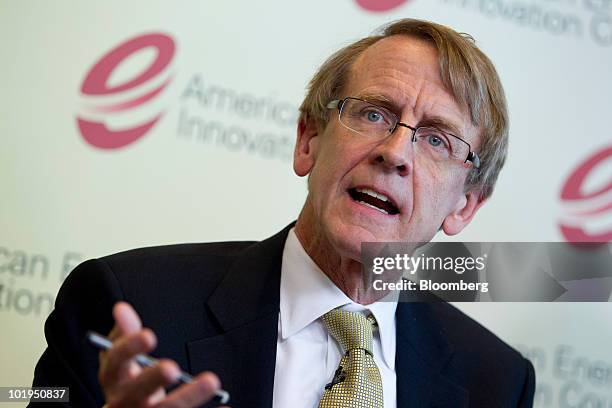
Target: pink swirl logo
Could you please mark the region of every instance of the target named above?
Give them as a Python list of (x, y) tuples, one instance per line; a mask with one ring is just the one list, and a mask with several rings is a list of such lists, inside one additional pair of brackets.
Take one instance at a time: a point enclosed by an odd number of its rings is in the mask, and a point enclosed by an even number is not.
[(356, 3), (362, 8), (368, 11), (373, 12), (385, 12), (396, 8), (407, 2), (407, 0), (356, 0)]
[[(115, 47), (96, 62), (86, 75), (81, 86), (81, 94), (91, 102), (77, 115), (77, 123), (81, 134), (85, 141), (96, 148), (105, 149), (115, 149), (123, 147), (134, 142), (146, 134), (159, 120), (163, 115), (163, 111), (139, 120), (128, 116), (129, 127), (124, 125), (112, 128), (107, 123), (118, 116), (125, 122), (123, 113), (144, 105), (156, 98), (167, 86), (173, 78), (167, 69), (175, 53), (175, 43), (169, 35), (158, 33), (150, 33), (133, 38)], [(155, 56), (151, 62), (140, 69), (137, 74), (114, 84), (112, 76), (123, 62), (138, 52), (151, 47), (155, 52)]]
[[(594, 224), (612, 210), (612, 181), (603, 164), (612, 159), (612, 145), (591, 155), (572, 172), (563, 186), (560, 197), (565, 207), (574, 207), (568, 211), (564, 220), (559, 223), (560, 230), (568, 242), (612, 242), (612, 229), (596, 231), (596, 226), (589, 231), (586, 227), (589, 223)], [(604, 183), (593, 188), (593, 176), (599, 169), (603, 176)]]

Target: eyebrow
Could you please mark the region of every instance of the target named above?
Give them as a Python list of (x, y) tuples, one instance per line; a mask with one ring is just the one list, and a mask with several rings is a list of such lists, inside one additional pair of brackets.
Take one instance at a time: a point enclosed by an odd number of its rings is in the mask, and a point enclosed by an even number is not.
[(402, 116), (397, 113), (402, 111), (398, 103), (387, 96), (381, 93), (363, 93), (357, 95), (356, 98), (361, 99), (374, 104), (380, 105), (392, 111), (399, 118)]
[(434, 127), (452, 135), (466, 141), (462, 135), (458, 126), (444, 118), (437, 116), (431, 116), (425, 115), (425, 117), (421, 120), (417, 126)]

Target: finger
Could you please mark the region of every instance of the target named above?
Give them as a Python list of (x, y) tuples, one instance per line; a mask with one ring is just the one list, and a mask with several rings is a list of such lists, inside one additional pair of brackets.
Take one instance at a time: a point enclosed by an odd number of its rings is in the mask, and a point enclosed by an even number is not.
[(162, 359), (157, 366), (145, 368), (140, 375), (133, 379), (123, 384), (111, 397), (112, 403), (128, 406), (140, 406), (151, 398), (153, 394), (159, 392), (165, 386), (177, 382), (180, 375), (180, 369), (174, 361), (167, 359)]
[(101, 358), (102, 361), (99, 374), (99, 378), (100, 382), (103, 387), (112, 387), (130, 377), (130, 370), (134, 370), (132, 367), (137, 364), (132, 360), (137, 354), (143, 353), (147, 353), (154, 349), (156, 345), (156, 335), (149, 329), (142, 330), (122, 337), (113, 343), (113, 347), (107, 352), (106, 356)]
[[(129, 366), (127, 370), (127, 375), (125, 375), (125, 372), (122, 372), (118, 375), (122, 378), (126, 377), (129, 378), (133, 378), (142, 372), (142, 368), (134, 361), (132, 361)], [(99, 362), (100, 372), (103, 370), (107, 370), (106, 366), (106, 362), (108, 351), (99, 351)]]
[(112, 341), (116, 340), (120, 335), (119, 328), (116, 323), (115, 324), (112, 329), (107, 336), (108, 339)]
[[(131, 361), (127, 369), (122, 368), (120, 372), (118, 373), (117, 378), (119, 378), (119, 381), (126, 378), (134, 378), (142, 372), (142, 368), (139, 364), (134, 361)], [(99, 353), (99, 372), (98, 379), (101, 381), (108, 382), (108, 380), (101, 380), (102, 376), (107, 376), (106, 371), (108, 370), (107, 367), (106, 358), (107, 352), (103, 351)]]
[(138, 315), (131, 305), (125, 302), (118, 302), (113, 308), (113, 316), (116, 322), (115, 327), (113, 330), (117, 329), (119, 335), (128, 333), (132, 333), (138, 331), (142, 329), (142, 324), (140, 319)]
[(168, 397), (154, 407), (159, 408), (184, 408), (198, 406), (211, 400), (215, 395), (215, 391), (219, 390), (220, 386), (220, 382), (217, 376), (211, 372), (206, 372), (195, 377), (192, 383), (183, 385), (168, 395)]
[[(109, 334), (108, 333), (107, 337), (111, 342), (114, 342), (119, 336), (119, 331), (117, 326), (116, 323), (113, 327), (113, 328)], [(101, 367), (103, 363), (103, 359), (107, 356), (107, 350), (100, 350), (98, 354), (99, 356), (99, 364)]]
[[(125, 302), (118, 302), (114, 305), (112, 314), (115, 320), (115, 324), (110, 332), (106, 337), (113, 342), (119, 338), (123, 334), (133, 332), (141, 329), (141, 324), (139, 316), (129, 304)], [(101, 366), (102, 364), (102, 360), (106, 355), (106, 350), (101, 350), (99, 354), (99, 360)]]

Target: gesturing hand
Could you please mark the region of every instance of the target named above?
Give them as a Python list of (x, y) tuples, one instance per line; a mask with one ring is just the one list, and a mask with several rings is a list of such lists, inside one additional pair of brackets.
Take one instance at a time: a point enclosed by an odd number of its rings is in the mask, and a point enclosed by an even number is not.
[(149, 354), (156, 346), (156, 335), (149, 329), (143, 328), (139, 316), (129, 304), (124, 302), (119, 302), (113, 307), (114, 326), (108, 337), (113, 343), (113, 347), (108, 351), (103, 351), (99, 353), (100, 365), (98, 378), (106, 399), (107, 408), (138, 407), (179, 408), (196, 407), (205, 403), (213, 398), (216, 390), (220, 389), (220, 382), (217, 376), (209, 371), (195, 377), (192, 383), (182, 385), (167, 395), (163, 387), (177, 382), (180, 374), (180, 369), (175, 361), (168, 359), (160, 359), (158, 366), (142, 368), (135, 362), (134, 357), (138, 354)]

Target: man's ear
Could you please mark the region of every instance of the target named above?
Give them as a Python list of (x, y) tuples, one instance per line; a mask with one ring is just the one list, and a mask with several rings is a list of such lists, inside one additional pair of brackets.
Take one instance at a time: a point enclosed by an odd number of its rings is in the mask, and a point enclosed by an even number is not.
[(442, 226), (443, 231), (448, 235), (455, 235), (462, 231), (471, 221), (474, 216), (479, 209), (486, 201), (486, 199), (482, 198), (480, 191), (476, 190), (472, 190), (467, 192), (461, 197), (454, 210), (448, 215), (444, 219)]
[(305, 176), (310, 173), (315, 164), (316, 154), (319, 139), (318, 137), (321, 131), (322, 131), (316, 121), (311, 117), (307, 115), (302, 115), (299, 120), (297, 130), (297, 138), (294, 153), (293, 167), (296, 174), (301, 177)]

